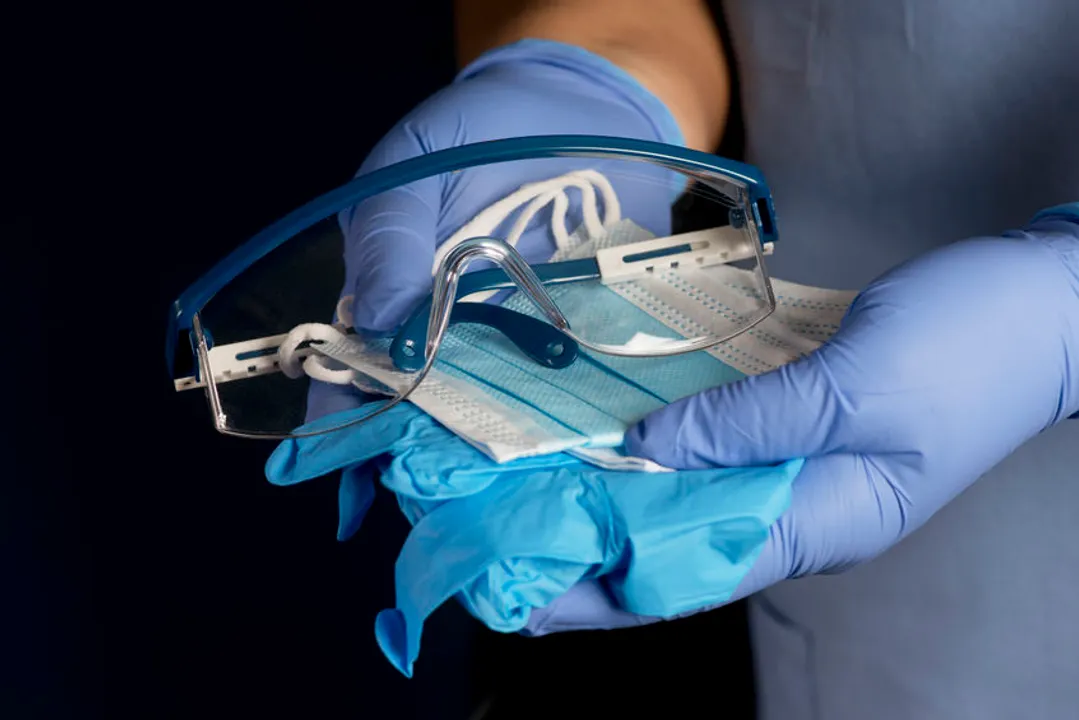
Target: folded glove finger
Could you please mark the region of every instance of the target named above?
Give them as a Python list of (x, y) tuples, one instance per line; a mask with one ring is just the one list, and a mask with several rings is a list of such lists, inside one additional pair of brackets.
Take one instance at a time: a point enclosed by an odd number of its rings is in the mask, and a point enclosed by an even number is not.
[(299, 428), (298, 433), (314, 432), (325, 427), (369, 417), (378, 412), (379, 416), (329, 432), (313, 435), (302, 435), (282, 441), (267, 460), (265, 471), (268, 480), (274, 485), (290, 485), (326, 475), (331, 472), (367, 461), (384, 453), (399, 452), (414, 431), (414, 426), (434, 422), (410, 404), (400, 403), (384, 410), (385, 402), (374, 402), (336, 414), (322, 417)]
[(375, 495), (374, 475), (376, 471), (373, 462), (365, 462), (344, 469), (339, 483), (338, 500), (338, 518), (337, 540), (343, 542), (348, 540), (357, 532), (373, 502)]

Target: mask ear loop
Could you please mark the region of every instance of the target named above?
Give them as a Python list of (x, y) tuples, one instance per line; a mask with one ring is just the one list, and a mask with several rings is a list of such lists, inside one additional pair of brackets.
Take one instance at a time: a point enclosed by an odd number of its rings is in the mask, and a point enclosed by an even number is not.
[[(334, 342), (341, 339), (352, 323), (350, 308), (352, 296), (345, 296), (339, 300), (336, 310), (337, 321), (332, 326), (320, 323), (309, 323), (298, 325), (287, 335), (278, 347), (279, 366), (283, 374), (292, 379), (298, 379), (305, 374), (316, 380), (335, 385), (351, 385), (359, 375), (352, 369), (335, 362), (330, 358), (317, 353), (318, 347), (314, 347), (316, 353), (304, 358), (302, 364), (296, 355), (299, 345), (309, 341)], [(334, 368), (330, 363), (340, 366)]]
[[(516, 248), (520, 238), (536, 214), (553, 201), (551, 228), (556, 247), (554, 257), (560, 252), (566, 252), (573, 248), (567, 223), (569, 200), (567, 190), (574, 187), (580, 190), (582, 195), (581, 203), (583, 223), (591, 239), (603, 235), (606, 230), (621, 219), (620, 205), (611, 185), (603, 175), (594, 171), (579, 171), (542, 183), (549, 188), (532, 201), (521, 214), (506, 238), (507, 243)], [(603, 196), (605, 217), (600, 220), (594, 184), (598, 186)]]
[[(474, 237), (495, 236), (495, 230), (519, 208), (526, 206), (504, 240), (515, 248), (528, 225), (539, 211), (554, 201), (551, 230), (558, 250), (566, 249), (570, 246), (569, 233), (566, 223), (569, 202), (567, 188), (578, 188), (582, 194), (581, 206), (584, 225), (590, 237), (600, 236), (613, 225), (621, 220), (621, 207), (613, 187), (604, 175), (594, 170), (578, 170), (548, 180), (527, 184), (508, 196), (486, 208), (464, 225), (436, 250), (432, 269), (434, 273), (447, 254), (464, 241)], [(596, 194), (597, 187), (602, 195), (604, 217), (600, 219)]]

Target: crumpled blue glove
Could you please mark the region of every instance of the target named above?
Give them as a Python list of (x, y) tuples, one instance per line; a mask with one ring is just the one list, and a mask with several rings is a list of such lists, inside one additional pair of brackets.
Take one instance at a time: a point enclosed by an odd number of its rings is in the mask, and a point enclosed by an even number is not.
[[(280, 444), (267, 463), (266, 475), (274, 484), (289, 485), (344, 468), (340, 509), (342, 532), (351, 532), (369, 501), (371, 460), (379, 467), (381, 483), (394, 492), (401, 509), (413, 526), (395, 567), (396, 607), (379, 613), (375, 626), (378, 643), (392, 664), (409, 677), (418, 654), (423, 621), (434, 609), (453, 596), (491, 629), (507, 632), (535, 629), (560, 601), (585, 608), (618, 605), (618, 621), (636, 625), (645, 616), (667, 617), (725, 600), (733, 592), (765, 542), (769, 528), (789, 504), (791, 484), (803, 462), (798, 460), (750, 469), (707, 469), (674, 473), (635, 473), (601, 470), (562, 453), (499, 464), (482, 454), (413, 406), (402, 403), (352, 430), (290, 440)], [(347, 412), (357, 418), (379, 407), (375, 404)], [(310, 422), (308, 430), (343, 417)]]
[[(681, 145), (685, 142), (673, 117), (662, 103), (617, 66), (580, 48), (552, 41), (526, 40), (489, 51), (461, 71), (452, 84), (430, 97), (400, 121), (375, 147), (358, 170), (359, 175), (423, 154), (468, 143), (528, 135), (585, 134), (643, 139)], [(485, 208), (527, 183), (566, 173), (570, 168), (565, 159), (483, 166), (424, 180), (380, 195), (338, 214), (345, 240), (345, 286), (340, 294), (353, 296), (352, 319), (357, 332), (371, 337), (392, 333), (431, 288), (431, 270), (436, 248)], [(661, 237), (669, 233), (670, 199), (654, 193), (642, 196), (648, 184), (637, 182), (622, 186), (617, 177), (610, 178), (623, 207), (633, 208), (633, 219)], [(376, 398), (351, 387), (311, 381), (305, 421), (356, 408)], [(341, 487), (341, 501), (353, 509), (342, 537), (355, 529), (375, 494), (371, 483), (356, 478), (372, 474), (369, 468)], [(541, 252), (549, 230), (536, 223), (522, 235), (517, 248), (531, 261)], [(601, 167), (604, 163), (581, 160), (582, 166)]]

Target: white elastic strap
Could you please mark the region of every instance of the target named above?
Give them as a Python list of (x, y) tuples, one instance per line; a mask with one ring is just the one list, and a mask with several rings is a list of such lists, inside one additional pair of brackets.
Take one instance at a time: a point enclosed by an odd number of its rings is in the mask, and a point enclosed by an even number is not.
[[(553, 200), (551, 231), (555, 239), (556, 251), (570, 250), (569, 230), (566, 223), (569, 201), (566, 190), (572, 187), (578, 188), (582, 194), (582, 219), (590, 237), (597, 237), (613, 224), (620, 220), (620, 206), (613, 189), (605, 177), (594, 171), (580, 171), (538, 184), (544, 188), (544, 192), (535, 198), (521, 214), (506, 238), (507, 243), (515, 247), (523, 233), (536, 214)], [(599, 186), (604, 196), (605, 219), (599, 219), (594, 183)]]
[[(551, 179), (525, 185), (515, 192), (485, 209), (463, 226), (436, 250), (432, 268), (433, 274), (447, 253), (467, 239), (492, 235), (501, 224), (515, 211), (522, 206), (527, 206), (505, 239), (508, 244), (515, 247), (528, 225), (539, 211), (553, 202), (552, 232), (558, 249), (568, 248), (570, 231), (566, 228), (566, 216), (569, 205), (566, 189), (573, 187), (581, 190), (583, 221), (589, 236), (594, 237), (621, 220), (620, 204), (613, 187), (604, 175), (594, 170), (579, 170)], [(604, 218), (599, 217), (596, 191), (597, 187), (602, 195)]]
[(356, 371), (346, 367), (339, 369), (332, 368), (327, 364), (330, 359), (320, 355), (310, 355), (303, 359), (302, 364), (295, 353), (299, 345), (308, 341), (334, 342), (339, 339), (341, 332), (332, 326), (320, 323), (308, 323), (299, 325), (289, 332), (278, 348), (280, 368), (284, 375), (292, 379), (298, 379), (305, 374), (314, 379), (332, 384), (345, 385), (352, 383)]
[(335, 310), (336, 321), (333, 324), (344, 332), (353, 326), (353, 320), (351, 310), (352, 305), (354, 301), (354, 296), (347, 295), (340, 298)]

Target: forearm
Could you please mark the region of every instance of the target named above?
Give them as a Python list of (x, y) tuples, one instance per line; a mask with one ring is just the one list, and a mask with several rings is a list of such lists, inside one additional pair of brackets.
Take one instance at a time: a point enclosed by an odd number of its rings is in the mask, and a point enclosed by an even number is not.
[(721, 42), (705, 2), (697, 0), (456, 0), (456, 29), (459, 63), (464, 66), (489, 49), (528, 38), (558, 41), (580, 47), (602, 57), (625, 70), (666, 105), (680, 127), (689, 147), (712, 152), (722, 136), (730, 104), (730, 80)]

